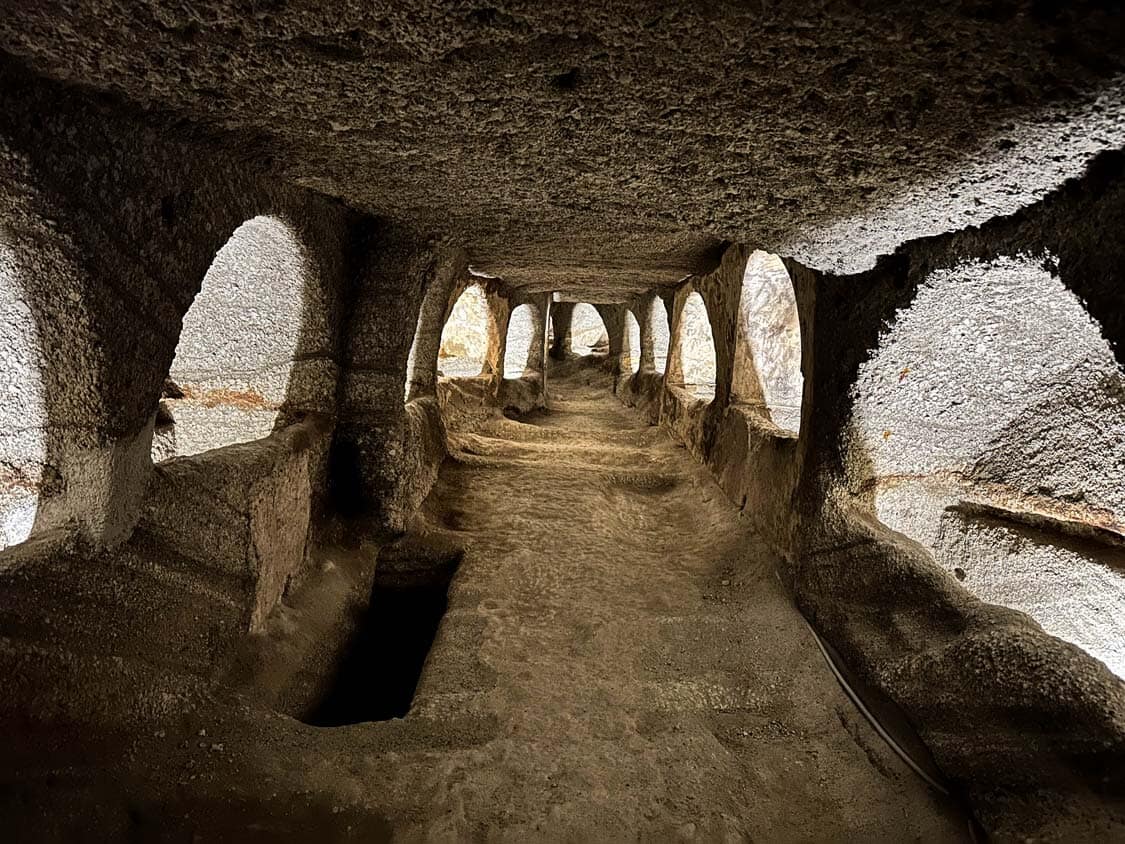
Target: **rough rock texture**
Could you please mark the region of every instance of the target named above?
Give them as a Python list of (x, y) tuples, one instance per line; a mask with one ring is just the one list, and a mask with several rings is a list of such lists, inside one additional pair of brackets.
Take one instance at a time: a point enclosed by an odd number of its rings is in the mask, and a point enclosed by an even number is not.
[[(374, 4), (332, 7), (286, 2), (0, 3), (0, 515), (6, 547), (0, 554), (0, 719), (6, 736), (0, 818), (17, 838), (245, 837), (248, 827), (283, 838), (483, 835), (720, 838), (954, 837), (961, 831), (871, 737), (828, 679), (784, 590), (850, 667), (863, 691), (923, 739), (941, 773), (991, 835), (1002, 839), (1114, 840), (1125, 828), (1125, 688), (1119, 678), (1125, 511), (1121, 492), (1125, 239), (1125, 15), (1117, 4), (1032, 2), (731, 4)], [(462, 564), (407, 718), (335, 730), (298, 724), (332, 688), (363, 621), (391, 617), (372, 590)], [(483, 289), (486, 347), (473, 377), (438, 377), (442, 328), (468, 285)], [(250, 405), (270, 417), (271, 437), (153, 466), (189, 443), (176, 429), (201, 409), (228, 435)], [(284, 228), (288, 259), (239, 243), (264, 218)], [(176, 384), (173, 352), (182, 344), (200, 383)], [(419, 647), (398, 629), (377, 659)], [(785, 258), (751, 273), (763, 247)]]
[[(1028, 612), (1048, 631), (1080, 644), (1125, 678), (1125, 531), (1125, 500), (1113, 466), (1125, 466), (1125, 382), (1108, 343), (1079, 300), (1050, 269), (1051, 255), (1025, 255), (962, 262), (932, 270), (921, 282), (914, 297), (879, 338), (879, 346), (859, 369), (848, 432), (853, 491), (871, 496), (881, 522), (934, 549), (937, 560), (979, 597)], [(1058, 530), (1105, 539), (1109, 547), (1077, 551), (1065, 542), (1041, 545), (1025, 533), (1025, 543), (976, 523), (972, 513), (982, 507), (999, 516)], [(963, 511), (958, 519), (944, 511)]]
[[(288, 185), (262, 181), (263, 167), (245, 156), (224, 155), (166, 122), (141, 120), (81, 94), (37, 82), (5, 58), (0, 64), (0, 94), (5, 121), (0, 137), (0, 197), (5, 249), (18, 267), (16, 296), (31, 312), (45, 365), (42, 371), (46, 476), (52, 481), (41, 489), (36, 529), (76, 521), (93, 542), (113, 544), (126, 538), (137, 517), (149, 463), (152, 422), (178, 339), (180, 324), (217, 252), (244, 221), (265, 213), (288, 221), (309, 248), (309, 258), (332, 293), (346, 288), (344, 238), (355, 215), (319, 196)], [(337, 351), (335, 298), (298, 340), (298, 355), (334, 357)]]
[(631, 310), (625, 309), (625, 329), (622, 353), (622, 375), (632, 375), (639, 371), (641, 363), (642, 351), (641, 330), (638, 320)]
[[(733, 392), (736, 385), (761, 393), (758, 373), (777, 361), (776, 357), (758, 362), (764, 350), (753, 346), (750, 327), (745, 321), (748, 291), (757, 280), (745, 271), (752, 254), (742, 246), (728, 248), (714, 273), (684, 281), (664, 299), (652, 294), (635, 299), (629, 306), (640, 322), (645, 351), (638, 374), (617, 384), (618, 395), (628, 404), (639, 406), (653, 422), (665, 424), (687, 448), (713, 471), (729, 498), (740, 505), (779, 547), (787, 547), (793, 522), (789, 497), (797, 481), (797, 444), (791, 433), (777, 427), (761, 408)], [(712, 355), (715, 361), (715, 388), (700, 395), (685, 386), (683, 371), (683, 311), (694, 294), (705, 304), (699, 319), (707, 319), (710, 330), (694, 335), (695, 355)], [(658, 340), (670, 344), (665, 373), (659, 370)], [(704, 340), (712, 344), (712, 350), (698, 348)], [(670, 328), (663, 320), (671, 313)]]
[(440, 269), (429, 280), (420, 306), (407, 363), (407, 380), (405, 394), (408, 400), (425, 395), (436, 395), (436, 383), (441, 337), (445, 323), (456, 297), (463, 288), (468, 270), (467, 257), (461, 250), (449, 250), (442, 257), (439, 263)]
[[(864, 361), (872, 357), (895, 311), (923, 298), (929, 274), (971, 260), (1000, 263), (1019, 255), (1041, 256), (1063, 284), (1082, 299), (1121, 362), (1120, 279), (1125, 260), (1116, 234), (1123, 210), (1121, 157), (1114, 155), (1097, 162), (1086, 177), (1069, 184), (1038, 205), (978, 230), (912, 244), (866, 278), (820, 278), (803, 293), (812, 308), (801, 315), (813, 334), (812, 359), (806, 351), (806, 373), (813, 372), (812, 408), (805, 413), (816, 429), (805, 441), (805, 467), (798, 503), (802, 526), (816, 537), (804, 542), (794, 580), (803, 604), (861, 666), (909, 710), (945, 771), (965, 784), (987, 826), (1005, 834), (1113, 836), (1125, 822), (1125, 788), (1120, 761), (1125, 750), (1125, 685), (1104, 666), (1069, 644), (1045, 635), (1030, 617), (977, 602), (952, 572), (943, 572), (923, 548), (875, 522), (873, 491), (854, 484), (872, 475), (872, 461), (848, 450), (848, 439), (824, 420), (848, 417), (866, 398), (856, 386)], [(901, 606), (888, 626), (887, 601), (897, 593)], [(1055, 528), (1056, 544), (1068, 545), (1068, 533)], [(855, 297), (857, 286), (867, 283), (871, 293)], [(1120, 579), (1108, 594), (1120, 597)], [(840, 601), (844, 583), (850, 601)]]
[(763, 6), (725, 2), (653, 9), (647, 2), (554, 6), (525, 2), (491, 4), (389, 3), (318, 9), (314, 5), (244, 8), (229, 0), (187, 5), (161, 0), (127, 6), (103, 0), (79, 7), (8, 0), (0, 8), (0, 46), (39, 72), (181, 115), (255, 145), (276, 175), (453, 237), (467, 248), (474, 266), (536, 290), (636, 292), (711, 269), (720, 240), (746, 241), (819, 267), (856, 271), (909, 238), (962, 228), (1023, 207), (1079, 171), (1091, 155), (1125, 141), (1122, 15), (1116, 3), (847, 3), (832, 0)]
[(157, 467), (147, 488), (140, 529), (173, 547), (202, 566), (215, 568), (243, 582), (250, 597), (246, 604), (248, 630), (259, 629), (282, 594), (290, 578), (297, 575), (306, 558), (306, 547), (316, 488), (325, 486), (324, 467), (331, 429), (324, 419), (313, 419), (290, 426), (265, 439), (170, 460)]
[(537, 304), (527, 303), (513, 308), (509, 321), (505, 344), (504, 375), (506, 379), (521, 378), (527, 370), (538, 371), (542, 369), (545, 351), (545, 339), (543, 331), (545, 320)]
[[(1029, 611), (1051, 609), (1061, 621), (1048, 631), (1103, 643), (1093, 652), (1116, 664), (1118, 628), (1113, 611), (1124, 595), (1112, 503), (1118, 491), (1113, 466), (1118, 372), (1110, 348), (1120, 356), (1120, 279), (1124, 257), (1114, 234), (1123, 210), (1121, 160), (1114, 154), (1038, 205), (977, 230), (906, 245), (892, 260), (860, 278), (824, 276), (790, 262), (801, 319), (805, 397), (801, 438), (796, 440), (725, 400), (739, 355), (731, 310), (738, 299), (746, 253), (731, 249), (716, 272), (677, 287), (671, 312), (675, 347), (686, 297), (698, 289), (709, 308), (719, 364), (717, 398), (706, 404), (676, 386), (677, 350), (673, 349), (666, 381), (643, 371), (619, 386), (618, 393), (667, 427), (717, 475), (724, 490), (794, 564), (785, 572), (800, 605), (861, 676), (903, 706), (952, 782), (967, 795), (988, 830), (1002, 838), (1037, 836), (1090, 839), (1112, 837), (1125, 828), (1125, 788), (1120, 761), (1125, 753), (1125, 683), (1075, 646), (1045, 634), (1033, 618), (979, 601), (972, 588), (979, 579), (979, 598)], [(970, 291), (1000, 310), (1010, 306), (1005, 290), (1031, 296), (1035, 285), (1010, 286), (1012, 269), (1032, 262), (1049, 290), (1070, 288), (1102, 324), (1092, 324), (1069, 292), (1053, 299), (1045, 292), (1024, 310), (992, 317), (966, 303), (969, 292), (949, 299), (949, 313), (959, 322), (983, 320), (990, 330), (958, 332), (932, 318), (914, 323), (934, 335), (918, 342), (910, 369), (896, 358), (882, 378), (871, 375), (896, 336), (911, 337), (912, 307), (924, 307), (934, 278), (965, 279), (954, 268), (997, 267)], [(949, 514), (933, 542), (938, 558), (878, 520), (903, 528), (941, 517), (942, 495), (917, 496), (897, 508), (879, 505), (879, 457), (856, 446), (856, 426), (878, 431), (870, 448), (897, 449), (940, 482), (933, 455), (955, 453), (974, 437), (965, 478), (944, 487), (963, 514)], [(1039, 360), (1027, 389), (1013, 380), (1018, 353), (997, 358), (998, 374), (974, 372), (959, 381), (953, 374), (990, 350), (989, 339), (1008, 331), (1021, 342), (1055, 326), (1055, 334), (1022, 354)], [(874, 411), (916, 432), (917, 444), (903, 446), (868, 416)], [(1006, 407), (1019, 395), (1009, 416), (1028, 419), (1010, 431), (996, 411), (972, 423), (973, 405)], [(921, 389), (930, 399), (899, 402), (898, 412), (886, 409), (902, 389)], [(1066, 362), (1075, 344), (1084, 363), (1075, 371)], [(934, 422), (943, 411), (965, 434)], [(1057, 365), (1066, 375), (1052, 377), (1041, 370)], [(971, 396), (956, 397), (963, 383)]]
[[(401, 346), (388, 349), (389, 344), (402, 339), (401, 305), (391, 300), (351, 321), (348, 340), (355, 351), (346, 368), (352, 381), (344, 388), (347, 401), (335, 447), (337, 472), (336, 504), (344, 514), (366, 520), (375, 510), (377, 528), (401, 533), (429, 491), (446, 454), (446, 421), (467, 424), (494, 416), (505, 406), (525, 412), (545, 403), (544, 324), (551, 305), (547, 296), (521, 294), (500, 280), (470, 274), (463, 251), (443, 246), (422, 253), (396, 251), (382, 243), (375, 251), (389, 271), (408, 285), (415, 274), (422, 279), (422, 289), (408, 287), (405, 292), (416, 308), (415, 330), (404, 360)], [(505, 360), (511, 314), (522, 305), (532, 309), (537, 316), (531, 337), (518, 340), (529, 344), (525, 367), (519, 378), (504, 378)], [(480, 290), (480, 298), (455, 321), (457, 307), (469, 290)], [(386, 270), (370, 272), (371, 290), (383, 291), (387, 282)], [(464, 353), (475, 344), (477, 354), (466, 368)], [(463, 357), (440, 357), (449, 331), (447, 350)], [(441, 370), (446, 360), (455, 362), (447, 376)], [(405, 388), (396, 376), (406, 371)]]
[(447, 278), (460, 256), (419, 240), (414, 233), (387, 227), (372, 233), (364, 243), (365, 256), (357, 261), (359, 274), (345, 331), (346, 345), (339, 400), (339, 417), (332, 458), (335, 469), (334, 506), (346, 515), (363, 515), (383, 510), (376, 518), (381, 526), (401, 531), (400, 487), (410, 487), (418, 465), (408, 456), (418, 440), (410, 435), (412, 418), (403, 405), (404, 376), (410, 354), (411, 338), (404, 326), (416, 325), (426, 286)]
[(694, 396), (708, 401), (714, 398), (717, 377), (715, 347), (708, 310), (701, 296), (696, 291), (690, 291), (680, 309), (676, 330), (677, 340), (674, 357), (670, 368), (671, 376), (675, 383)]
[(323, 278), (299, 232), (280, 218), (260, 216), (244, 222), (217, 253), (185, 318), (169, 374), (176, 396), (165, 399), (162, 406), (170, 419), (176, 454), (191, 454), (229, 444), (262, 438), (300, 412), (334, 413), (338, 369), (333, 347), (337, 276)]
[(43, 479), (46, 450), (46, 419), (42, 369), (43, 363), (37, 330), (32, 312), (19, 291), (21, 269), (14, 251), (7, 242), (0, 242), (0, 386), (3, 401), (0, 405), (0, 547), (7, 547), (26, 540), (34, 526)]
[[(552, 411), (451, 433), (454, 456), (403, 540), (376, 553), (327, 548), (318, 554), (316, 571), (280, 608), (249, 652), (233, 656), (231, 641), (219, 639), (225, 682), (244, 691), (209, 692), (196, 678), (201, 662), (166, 662), (153, 683), (125, 645), (144, 639), (135, 632), (102, 646), (107, 675), (117, 684), (109, 700), (102, 685), (83, 692), (84, 722), (102, 726), (73, 740), (91, 763), (48, 789), (37, 776), (62, 750), (47, 747), (10, 760), (20, 785), (0, 794), (0, 806), (15, 837), (124, 837), (148, 834), (231, 839), (256, 833), (286, 840), (501, 839), (835, 839), (850, 835), (940, 842), (965, 840), (966, 825), (957, 808), (931, 793), (881, 742), (841, 693), (773, 572), (777, 561), (699, 466), (667, 437), (608, 396), (611, 377), (598, 367), (567, 361), (556, 374)], [(451, 555), (460, 560), (444, 620), (407, 718), (327, 729), (310, 727), (276, 710), (300, 714), (339, 656), (333, 623), (363, 605), (365, 587), (384, 570), (447, 563)], [(76, 718), (53, 703), (28, 712), (21, 735), (46, 736)], [(42, 656), (22, 663), (18, 678), (41, 678), (59, 670)], [(12, 717), (12, 694), (0, 699), (0, 718)], [(12, 691), (21, 701), (31, 692), (21, 681)], [(131, 734), (125, 750), (108, 737)], [(161, 682), (177, 690), (162, 699)], [(5, 670), (12, 654), (0, 647)]]
[(486, 294), (478, 284), (472, 284), (461, 293), (444, 324), (438, 355), (438, 375), (448, 377), (474, 377), (481, 374), (490, 363), (489, 359), (490, 345), (496, 346), (494, 339), (499, 335), (499, 327), (495, 325)]

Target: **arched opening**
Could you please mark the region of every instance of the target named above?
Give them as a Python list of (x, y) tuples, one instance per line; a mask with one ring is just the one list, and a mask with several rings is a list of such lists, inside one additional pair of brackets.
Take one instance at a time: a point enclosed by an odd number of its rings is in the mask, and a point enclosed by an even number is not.
[(642, 348), (640, 328), (636, 318), (631, 310), (625, 309), (625, 341), (622, 353), (622, 370), (624, 374), (635, 374), (640, 370)]
[(42, 379), (42, 356), (37, 329), (32, 311), (24, 299), (20, 285), (18, 260), (14, 250), (0, 242), (0, 549), (23, 542), (30, 535), (36, 518), (47, 448), (46, 435), (47, 420)]
[(706, 305), (698, 292), (692, 292), (685, 303), (681, 316), (678, 336), (683, 382), (683, 387), (695, 396), (709, 401), (714, 399), (716, 388), (717, 373), (716, 356), (711, 326)]
[(798, 311), (792, 283), (784, 264), (779, 256), (758, 250), (751, 254), (746, 266), (741, 289), (739, 310), (740, 354), (736, 355), (733, 389), (739, 403), (755, 406), (775, 426), (794, 435), (799, 433), (804, 380), (801, 371), (801, 339)]
[(1125, 570), (1119, 549), (1125, 542), (1125, 491), (1120, 482), (1120, 467), (1125, 465), (1125, 380), (1109, 346), (1077, 297), (1047, 269), (1043, 257), (1017, 256), (970, 262), (931, 272), (858, 371), (848, 432), (849, 460), (862, 493), (871, 495), (877, 515), (885, 524), (929, 547), (939, 565), (981, 599), (1027, 612), (1050, 633), (1082, 647), (1125, 677)]
[(653, 345), (653, 369), (658, 374), (663, 375), (666, 371), (670, 342), (670, 322), (668, 312), (662, 297), (656, 294), (652, 301), (649, 314), (651, 336)]
[(460, 295), (443, 327), (438, 355), (438, 373), (440, 377), (475, 377), (483, 374), (487, 360), (490, 336), (493, 331), (493, 317), (484, 292), (479, 284), (472, 284)]
[(273, 431), (287, 392), (301, 328), (304, 296), (310, 272), (305, 252), (291, 226), (275, 217), (259, 216), (242, 223), (216, 255), (186, 316), (158, 413), (153, 446), (153, 459), (195, 454), (220, 447), (264, 438)]
[(515, 379), (523, 376), (527, 368), (531, 350), (536, 334), (536, 312), (531, 304), (523, 304), (513, 310), (509, 322), (505, 349), (504, 368), (504, 378)]
[(585, 303), (579, 303), (573, 310), (570, 335), (572, 353), (579, 356), (585, 356), (593, 354), (607, 354), (609, 347), (609, 339), (605, 324), (597, 310), (592, 305)]

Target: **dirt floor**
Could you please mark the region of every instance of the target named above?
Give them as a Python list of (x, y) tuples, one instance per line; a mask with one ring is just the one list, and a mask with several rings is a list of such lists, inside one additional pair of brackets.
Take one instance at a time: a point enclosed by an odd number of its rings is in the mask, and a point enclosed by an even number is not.
[[(209, 676), (149, 657), (135, 658), (123, 643), (147, 641), (162, 628), (146, 623), (102, 637), (105, 656), (51, 657), (49, 648), (18, 650), (22, 677), (64, 677), (61, 701), (12, 727), (22, 739), (0, 790), (0, 812), (16, 840), (441, 840), (964, 841), (965, 817), (931, 791), (891, 752), (838, 688), (802, 619), (774, 577), (774, 561), (702, 468), (664, 433), (612, 398), (607, 376), (581, 369), (552, 379), (550, 408), (519, 420), (498, 418), (450, 434), (453, 451), (411, 534), (378, 554), (384, 582), (419, 562), (460, 558), (441, 621), (406, 718), (328, 727), (310, 725), (363, 717), (363, 694), (379, 695), (387, 660), (417, 647), (387, 630), (351, 654), (349, 700), (309, 707), (291, 689), (326, 684), (310, 667), (332, 661), (317, 651), (346, 636), (332, 620), (348, 602), (360, 616), (372, 566), (363, 549), (323, 551), (319, 575), (287, 599), (253, 649)], [(115, 605), (129, 607), (128, 589), (116, 589)], [(84, 570), (128, 563), (86, 560)], [(98, 572), (97, 581), (128, 582), (118, 574)]]
[(775, 581), (772, 561), (701, 467), (657, 429), (608, 395), (604, 377), (579, 374), (552, 381), (550, 409), (520, 421), (499, 420), (468, 434), (452, 434), (457, 458), (446, 466), (431, 506), (462, 534), (467, 550), (450, 592), (450, 606), (416, 695), (411, 717), (449, 718), (473, 712), (499, 725), (494, 739), (471, 750), (450, 752), (428, 764), (427, 792), (394, 811), (396, 829), (409, 838), (439, 835), (517, 840), (539, 837), (569, 840), (837, 841), (842, 840), (946, 841), (963, 839), (966, 827), (893, 755), (844, 696), (823, 662), (803, 621)]

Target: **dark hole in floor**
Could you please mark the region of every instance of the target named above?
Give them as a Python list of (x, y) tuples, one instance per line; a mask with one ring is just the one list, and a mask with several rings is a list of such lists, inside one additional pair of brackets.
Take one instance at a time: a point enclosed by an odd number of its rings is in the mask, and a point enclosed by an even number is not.
[(367, 512), (371, 507), (360, 469), (363, 464), (363, 456), (357, 444), (341, 439), (334, 441), (329, 455), (328, 476), (329, 495), (338, 512), (345, 517), (354, 517)]
[(302, 720), (313, 726), (330, 727), (404, 717), (410, 708), (425, 662), (447, 607), (448, 588), (460, 559), (459, 553), (455, 558), (442, 560), (389, 560), (387, 570), (377, 575), (369, 604), (324, 696)]

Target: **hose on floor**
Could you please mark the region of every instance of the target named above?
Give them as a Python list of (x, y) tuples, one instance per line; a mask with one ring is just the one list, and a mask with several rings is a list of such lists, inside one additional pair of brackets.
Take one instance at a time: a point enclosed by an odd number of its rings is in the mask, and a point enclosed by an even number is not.
[[(938, 793), (959, 803), (958, 799), (947, 786), (924, 769), (914, 758), (890, 733), (865, 703), (860, 695), (848, 680), (837, 661), (830, 646), (825, 642), (813, 626), (798, 609), (816, 644), (827, 666), (848, 698), (876, 732), (899, 758), (925, 782)], [(970, 813), (966, 809), (965, 813), (969, 836), (973, 844), (982, 844), (988, 837)], [(773, 573), (776, 580), (784, 591), (789, 591), (776, 568)]]
[(847, 696), (869, 723), (897, 755), (921, 778), (935, 790), (944, 796), (951, 796), (950, 790), (924, 770), (914, 759), (893, 737), (869, 709), (842, 673), (815, 628), (806, 620), (807, 625), (827, 665)]
[[(948, 787), (929, 774), (889, 732), (872, 712), (849, 682), (840, 668), (827, 645), (809, 621), (804, 619), (829, 669), (849, 699), (895, 754), (925, 782), (938, 793), (946, 797), (956, 799)], [(967, 820), (968, 833), (973, 844), (980, 844), (984, 839), (984, 832), (969, 814)]]

